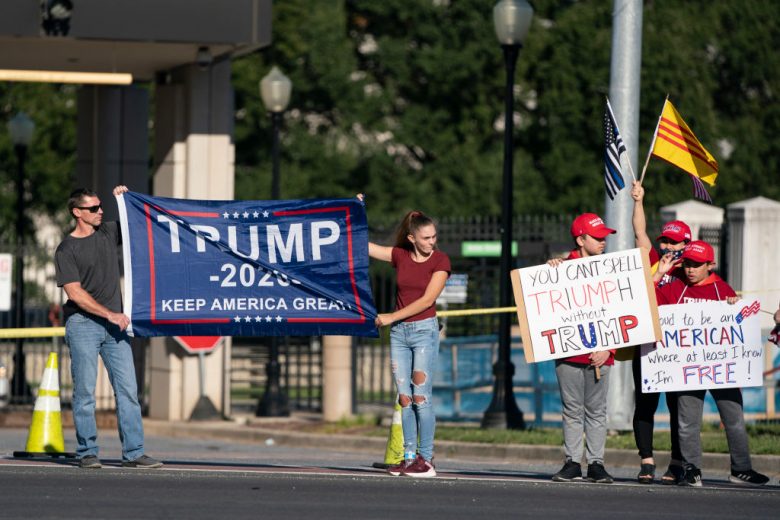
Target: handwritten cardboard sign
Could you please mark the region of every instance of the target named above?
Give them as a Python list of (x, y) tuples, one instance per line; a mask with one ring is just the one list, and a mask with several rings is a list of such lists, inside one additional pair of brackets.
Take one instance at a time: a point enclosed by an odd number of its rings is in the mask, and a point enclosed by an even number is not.
[(642, 391), (646, 393), (687, 390), (759, 386), (763, 385), (763, 351), (758, 314), (759, 303), (740, 301), (733, 305), (718, 301), (672, 305), (663, 305), (658, 308), (663, 335), (659, 342), (643, 345), (641, 350), (642, 378)]
[(511, 271), (511, 276), (525, 355), (528, 362), (544, 361), (658, 341), (661, 337), (654, 289), (651, 281), (648, 254), (639, 249), (623, 251), (567, 261), (554, 268), (546, 264)]

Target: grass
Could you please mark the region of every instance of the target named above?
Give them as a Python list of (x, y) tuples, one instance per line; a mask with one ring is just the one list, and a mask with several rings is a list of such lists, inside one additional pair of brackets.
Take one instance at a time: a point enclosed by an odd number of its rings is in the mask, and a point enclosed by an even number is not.
[[(436, 440), (500, 444), (563, 445), (563, 436), (560, 428), (544, 428), (523, 430), (509, 430), (483, 429), (476, 426), (455, 426), (439, 424), (436, 429)], [(747, 425), (751, 455), (763, 454), (780, 455), (780, 424), (758, 423)], [(389, 427), (378, 425), (376, 417), (370, 416), (359, 416), (352, 419), (320, 425), (316, 431), (329, 434), (341, 433), (374, 436), (387, 436)], [(703, 452), (728, 453), (725, 431), (715, 424), (704, 424), (701, 435)], [(607, 448), (636, 450), (633, 433), (629, 431), (610, 435), (607, 439)], [(654, 449), (661, 451), (669, 451), (671, 446), (670, 433), (666, 431), (655, 431), (654, 436)]]

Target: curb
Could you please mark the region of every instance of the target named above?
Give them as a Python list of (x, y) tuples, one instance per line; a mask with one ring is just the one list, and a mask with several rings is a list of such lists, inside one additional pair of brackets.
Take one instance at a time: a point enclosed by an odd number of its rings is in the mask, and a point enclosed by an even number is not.
[[(282, 430), (266, 427), (243, 425), (231, 421), (187, 422), (175, 422), (145, 419), (144, 424), (146, 433), (154, 435), (262, 443), (291, 447), (373, 452), (378, 460), (383, 459), (387, 441), (385, 438), (343, 434), (317, 434)], [(437, 457), (444, 459), (471, 459), (558, 464), (563, 462), (563, 452), (561, 446), (491, 444), (451, 441), (436, 441)], [(632, 450), (606, 449), (605, 459), (607, 466), (624, 467), (639, 467), (639, 456)], [(755, 455), (751, 457), (755, 470), (775, 477), (780, 476), (780, 455)], [(701, 470), (709, 472), (729, 472), (730, 458), (728, 454), (704, 453)], [(669, 461), (669, 452), (656, 452), (656, 464), (662, 474)]]

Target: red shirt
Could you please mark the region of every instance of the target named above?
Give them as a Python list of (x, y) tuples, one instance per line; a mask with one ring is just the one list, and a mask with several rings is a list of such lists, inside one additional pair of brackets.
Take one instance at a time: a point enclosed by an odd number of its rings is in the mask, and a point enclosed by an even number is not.
[[(433, 273), (440, 271), (446, 272), (449, 278), (451, 267), (449, 256), (436, 249), (425, 262), (415, 262), (411, 257), (411, 251), (393, 246), (392, 251), (392, 264), (396, 271), (397, 288), (396, 293), (396, 310), (401, 310), (423, 296), (431, 280)], [(404, 322), (418, 321), (436, 316), (435, 303), (421, 312), (405, 319)]]
[(691, 303), (716, 300), (714, 301), (724, 300), (728, 297), (737, 296), (735, 290), (716, 274), (712, 273), (702, 282), (698, 285), (691, 285), (685, 280), (675, 278), (672, 282), (656, 288), (656, 293), (658, 305), (665, 305), (683, 303)]
[[(564, 361), (568, 363), (591, 365), (590, 354), (581, 354), (560, 359), (560, 361)], [(610, 355), (604, 365), (609, 366), (614, 365), (614, 358), (615, 350), (609, 350)], [(566, 260), (582, 258), (577, 249), (572, 250)]]

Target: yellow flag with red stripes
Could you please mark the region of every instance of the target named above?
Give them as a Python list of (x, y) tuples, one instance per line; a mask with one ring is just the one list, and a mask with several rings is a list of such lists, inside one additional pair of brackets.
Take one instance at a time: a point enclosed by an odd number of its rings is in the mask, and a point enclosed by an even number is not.
[(654, 156), (664, 160), (700, 179), (713, 187), (719, 171), (718, 162), (703, 146), (690, 129), (668, 98), (664, 105), (652, 151)]

